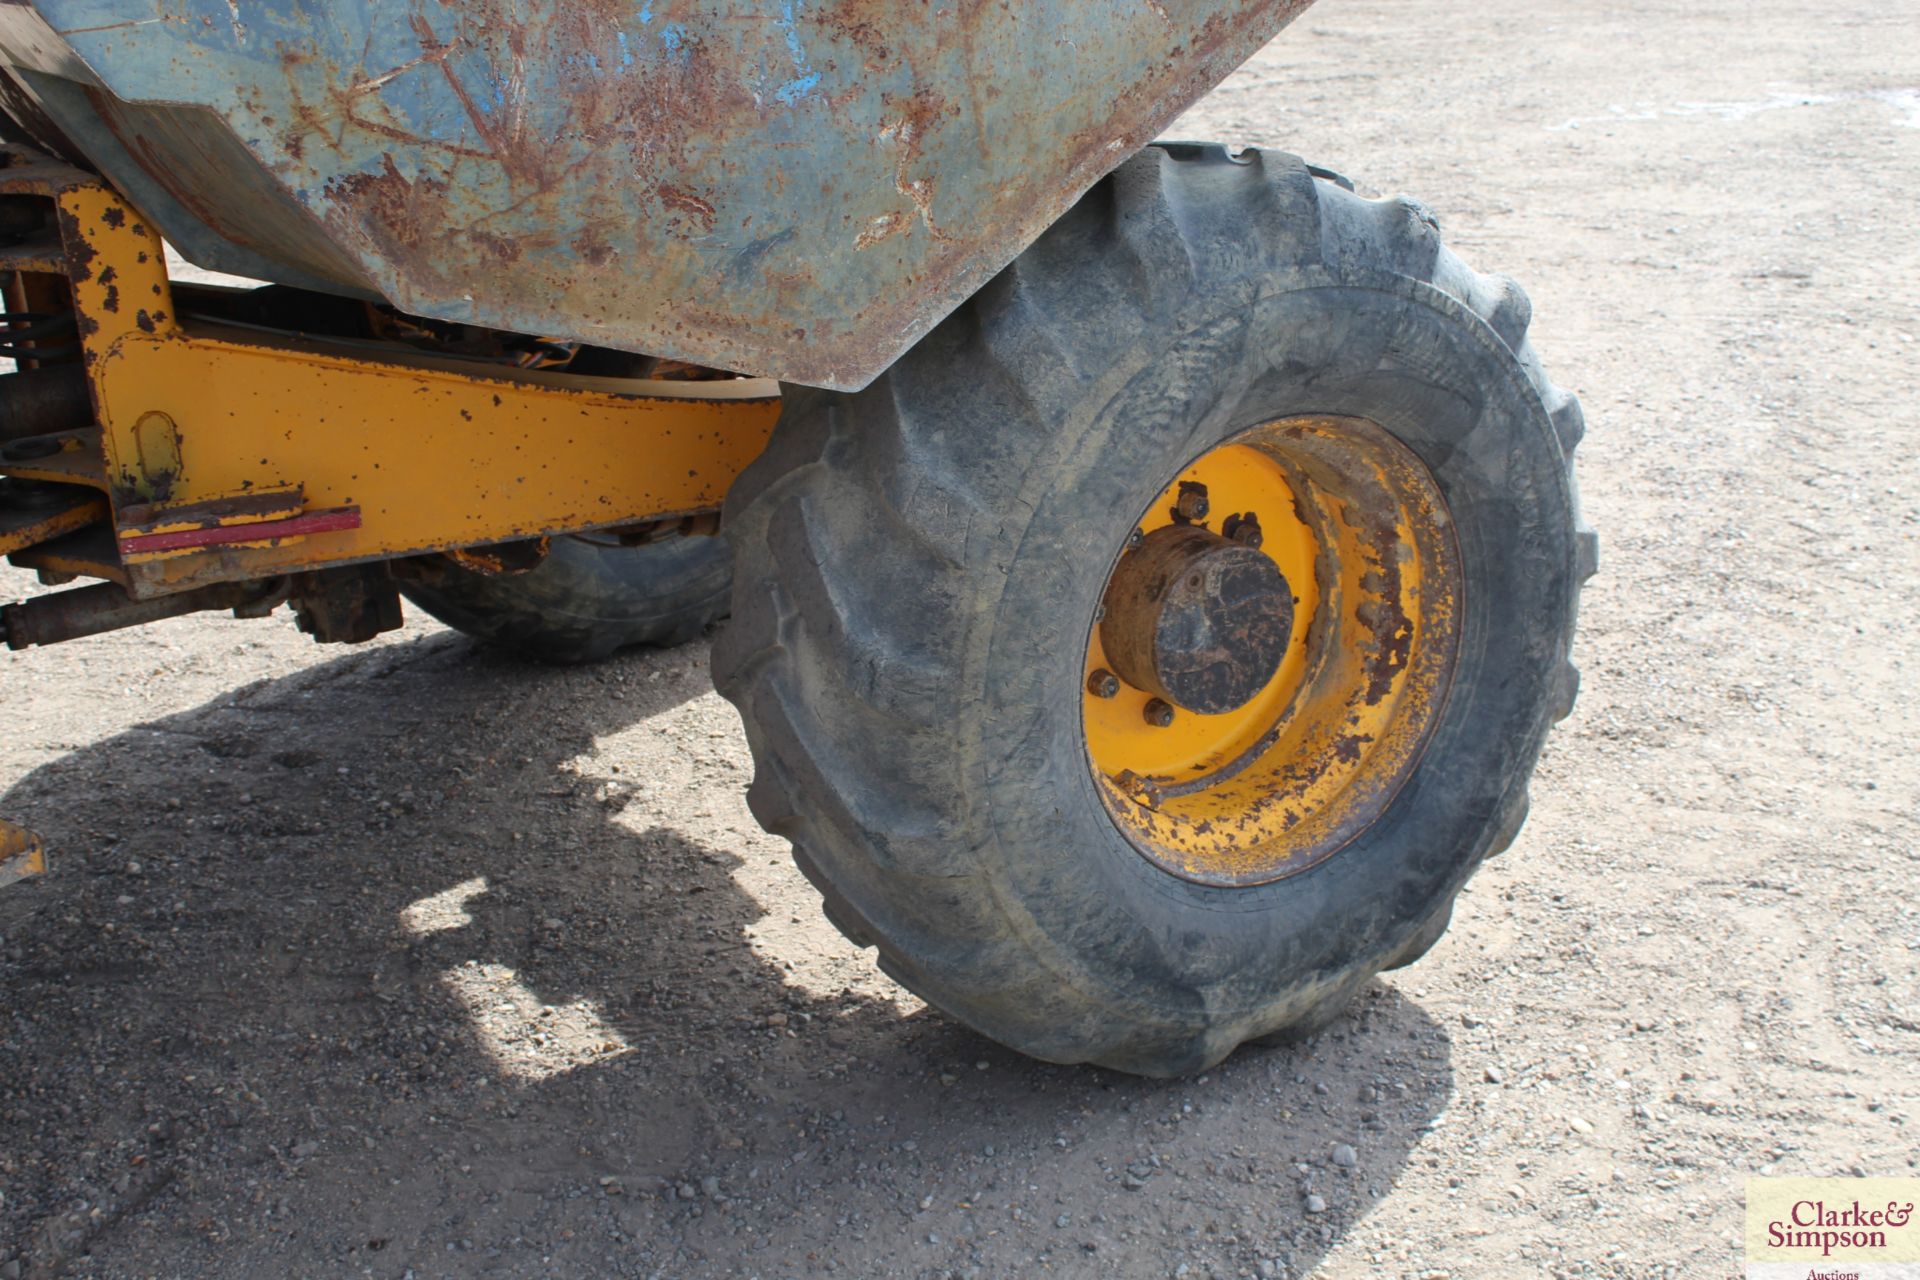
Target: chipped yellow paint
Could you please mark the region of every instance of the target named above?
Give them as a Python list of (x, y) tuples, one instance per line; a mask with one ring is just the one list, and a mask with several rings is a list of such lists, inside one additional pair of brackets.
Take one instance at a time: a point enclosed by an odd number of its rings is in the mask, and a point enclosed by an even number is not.
[[(1212, 510), (1206, 525), (1217, 531), (1228, 514), (1256, 512), (1263, 532), (1262, 552), (1277, 563), (1295, 594), (1294, 642), (1265, 688), (1237, 712), (1212, 716), (1177, 713), (1172, 725), (1162, 730), (1145, 724), (1144, 711), (1151, 694), (1124, 684), (1114, 699), (1087, 698), (1085, 726), (1090, 753), (1107, 773), (1129, 771), (1142, 776), (1173, 776), (1192, 769), (1197, 761), (1230, 761), (1252, 746), (1281, 712), (1303, 673), (1307, 647), (1301, 643), (1320, 601), (1313, 566), (1318, 545), (1311, 528), (1297, 515), (1293, 492), (1283, 471), (1264, 452), (1246, 445), (1232, 444), (1215, 449), (1186, 469), (1156, 500), (1135, 527), (1147, 534), (1172, 523), (1172, 509), (1182, 481), (1205, 484)], [(1097, 625), (1090, 636), (1089, 671), (1108, 666)]]
[[(200, 583), (196, 563), (229, 560), (248, 577), (269, 576), (315, 565), (580, 531), (718, 507), (733, 478), (761, 450), (778, 411), (777, 391), (768, 384), (623, 382), (619, 391), (535, 383), (531, 374), (508, 379), (212, 339), (123, 340), (102, 363), (102, 415), (113, 450), (120, 421), (158, 410), (179, 424), (181, 468), (167, 497), (173, 504), (240, 492), (254, 486), (301, 485), (311, 509), (358, 506), (363, 527), (310, 535), (300, 543), (168, 560), (151, 567), (172, 589)], [(691, 398), (702, 387), (716, 389), (708, 398)]]
[[(224, 527), (292, 518), (307, 508), (304, 489), (295, 485), (263, 487), (203, 500), (192, 506), (175, 503), (157, 505), (144, 511), (144, 518), (134, 521), (134, 517), (143, 513), (137, 508), (122, 510), (120, 529), (122, 534), (148, 535), (199, 530), (211, 527)], [(245, 508), (223, 513), (207, 508), (207, 501), (217, 502), (223, 498), (247, 501)]]
[[(1444, 703), (1458, 640), (1460, 560), (1447, 508), (1432, 477), (1410, 451), (1374, 423), (1350, 418), (1286, 418), (1254, 428), (1196, 460), (1166, 487), (1137, 524), (1146, 533), (1169, 523), (1181, 481), (1207, 485), (1212, 529), (1234, 513), (1257, 512), (1267, 553), (1286, 575), (1296, 601), (1291, 644), (1273, 678), (1245, 707), (1214, 717), (1180, 710), (1168, 728), (1154, 728), (1142, 716), (1149, 694), (1127, 686), (1113, 699), (1085, 696), (1083, 721), (1090, 764), (1114, 821), (1143, 854), (1169, 870), (1200, 882), (1235, 885), (1264, 883), (1306, 869), (1335, 852), (1380, 815), (1416, 764)], [(1096, 625), (1087, 644), (1086, 672), (1106, 666)]]
[(36, 545), (100, 520), (108, 514), (105, 497), (75, 488), (67, 493), (62, 505), (44, 509), (0, 510), (0, 555)]
[(44, 843), (35, 832), (0, 818), (0, 888), (26, 878), (43, 875), (48, 869)]
[(178, 317), (160, 239), (132, 208), (93, 177), (36, 157), (0, 170), (0, 192), (48, 197), (55, 205), (97, 423), (64, 436), (56, 453), (0, 464), (0, 473), (85, 484), (106, 491), (115, 509), (181, 507), (264, 490), (300, 490), (308, 513), (357, 508), (360, 527), (131, 557), (123, 574), (134, 597), (151, 597), (214, 582), (266, 578), (325, 566), (625, 525), (716, 510), (733, 480), (762, 450), (779, 412), (778, 385), (762, 378), (695, 381), (604, 378), (516, 368), (413, 351), (396, 345), (308, 339)]
[[(194, 532), (211, 528), (234, 529), (249, 525), (264, 525), (293, 519), (309, 509), (301, 485), (262, 487), (195, 500), (188, 504), (171, 503), (123, 508), (119, 514), (118, 531), (123, 538)], [(120, 551), (123, 562), (129, 566), (205, 554), (205, 548), (192, 546), (150, 550), (132, 550), (123, 542)], [(282, 535), (221, 543), (222, 550), (269, 547), (298, 541), (307, 534)], [(155, 419), (168, 420), (157, 414), (142, 419), (136, 430)]]

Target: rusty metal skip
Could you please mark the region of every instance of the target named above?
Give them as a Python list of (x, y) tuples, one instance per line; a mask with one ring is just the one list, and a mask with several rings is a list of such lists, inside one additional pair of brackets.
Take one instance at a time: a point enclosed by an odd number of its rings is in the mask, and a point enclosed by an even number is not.
[(426, 0), (39, 0), (0, 6), (0, 63), (7, 65), (7, 109), (42, 147), (95, 165), (190, 259), (213, 269), (387, 300), (414, 314), (584, 341), (845, 390), (864, 385), (1050, 225), (1077, 198), (1273, 36), (1311, 0), (1042, 0), (914, 6), (875, 0), (490, 0), (452, 5)]

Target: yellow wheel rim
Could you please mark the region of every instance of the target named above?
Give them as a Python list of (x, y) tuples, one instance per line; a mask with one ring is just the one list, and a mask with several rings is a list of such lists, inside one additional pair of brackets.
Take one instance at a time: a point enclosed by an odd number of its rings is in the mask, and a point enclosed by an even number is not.
[[(1352, 418), (1295, 417), (1253, 427), (1197, 459), (1151, 504), (1121, 552), (1102, 613), (1090, 630), (1083, 690), (1085, 742), (1091, 768), (1114, 822), (1143, 855), (1175, 874), (1203, 883), (1238, 886), (1269, 882), (1303, 871), (1338, 851), (1382, 814), (1419, 759), (1444, 703), (1458, 643), (1460, 559), (1446, 505), (1429, 471), (1407, 448), (1374, 423)], [(1201, 660), (1220, 659), (1240, 674), (1229, 710), (1216, 710), (1187, 683), (1168, 693), (1178, 663), (1169, 655), (1165, 573), (1143, 588), (1141, 566), (1181, 539), (1247, 566), (1250, 546), (1285, 579), (1254, 626), (1208, 633)], [(1224, 651), (1256, 631), (1261, 637), (1251, 667)]]

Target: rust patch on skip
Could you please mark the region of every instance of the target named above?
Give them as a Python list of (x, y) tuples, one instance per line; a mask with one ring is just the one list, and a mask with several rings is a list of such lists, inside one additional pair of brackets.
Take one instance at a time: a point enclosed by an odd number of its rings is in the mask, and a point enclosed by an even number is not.
[(659, 200), (664, 207), (692, 218), (702, 233), (711, 232), (715, 224), (716, 210), (710, 202), (677, 187), (664, 185), (659, 188)]
[(912, 220), (905, 213), (896, 211), (875, 217), (855, 238), (856, 250), (866, 250), (909, 228)]
[(467, 234), (494, 264), (502, 266), (510, 265), (520, 260), (527, 245), (526, 241), (520, 238), (496, 234), (485, 229), (470, 229)]
[[(537, 22), (501, 0), (455, 10), (455, 30), (445, 33), (423, 15), (411, 20), (424, 55), (396, 71), (440, 75), (468, 125), (466, 133), (430, 138), (365, 109), (393, 77), (370, 77), (355, 102), (325, 113), (337, 136), (359, 130), (393, 142), (381, 151), (377, 170), (328, 177), (319, 213), (327, 226), (397, 272), (416, 296), (472, 298), (476, 283), (457, 256), (444, 253), (450, 235), (459, 235), (494, 265), (514, 262), (518, 328), (579, 333), (563, 319), (616, 314), (631, 306), (632, 282), (582, 271), (612, 262), (629, 242), (657, 274), (672, 275), (675, 263), (661, 258), (659, 234), (681, 239), (711, 235), (721, 215), (706, 192), (665, 178), (690, 168), (685, 148), (698, 122), (754, 110), (750, 92), (717, 73), (697, 35), (686, 35), (674, 60), (650, 63), (643, 74), (616, 75), (581, 67), (564, 75), (564, 92), (540, 97), (533, 72), (570, 68), (590, 50), (609, 51), (641, 37), (641, 28), (626, 29), (632, 7), (608, 0), (564, 7)], [(477, 183), (461, 161), (487, 160), (512, 194), (505, 204), (483, 170)], [(484, 90), (470, 79), (477, 66), (500, 81)]]
[(915, 176), (913, 171), (921, 162), (930, 136), (948, 119), (958, 115), (958, 109), (950, 106), (932, 89), (922, 88), (903, 98), (883, 96), (882, 100), (889, 117), (879, 136), (882, 140), (893, 144), (898, 150), (894, 178), (896, 191), (911, 202), (921, 222), (936, 240), (950, 239), (935, 223), (932, 207), (938, 183), (935, 176)]
[(885, 0), (878, 4), (871, 0), (840, 0), (823, 12), (823, 23), (828, 30), (844, 36), (861, 54), (863, 68), (869, 72), (877, 72), (888, 68), (895, 59), (888, 33), (889, 27), (897, 25), (894, 6)]

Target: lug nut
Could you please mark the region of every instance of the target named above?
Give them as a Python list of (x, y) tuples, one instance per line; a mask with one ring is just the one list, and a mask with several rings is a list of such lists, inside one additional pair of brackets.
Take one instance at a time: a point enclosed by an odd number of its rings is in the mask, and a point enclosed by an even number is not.
[(1110, 699), (1116, 696), (1120, 689), (1120, 680), (1111, 672), (1103, 668), (1093, 671), (1088, 678), (1087, 689), (1090, 694), (1101, 699)]
[(1248, 512), (1243, 515), (1230, 515), (1222, 524), (1222, 535), (1252, 549), (1259, 549), (1263, 542), (1263, 535), (1256, 513)]
[(1157, 728), (1166, 728), (1172, 724), (1174, 717), (1174, 708), (1163, 699), (1153, 698), (1146, 704), (1143, 714), (1145, 721), (1150, 725)]
[(1211, 510), (1206, 487), (1196, 482), (1182, 482), (1174, 510), (1175, 518), (1189, 523), (1203, 521)]
[(1126, 547), (1129, 551), (1138, 549), (1144, 540), (1144, 532), (1136, 526), (1128, 536)]

